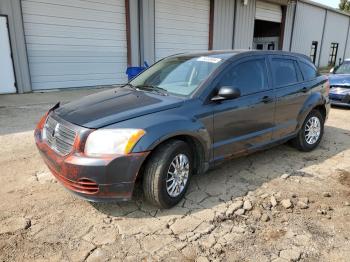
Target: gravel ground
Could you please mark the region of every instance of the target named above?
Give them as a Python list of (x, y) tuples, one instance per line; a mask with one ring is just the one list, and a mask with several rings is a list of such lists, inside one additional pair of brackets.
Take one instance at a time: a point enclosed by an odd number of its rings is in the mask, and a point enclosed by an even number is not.
[(350, 261), (350, 110), (332, 108), (325, 130), (325, 137), (318, 149), (311, 153), (301, 153), (287, 145), (281, 146), (243, 158), (232, 160), (205, 174), (193, 177), (187, 196), (179, 205), (169, 210), (159, 210), (145, 202), (141, 192), (137, 189), (134, 201), (122, 203), (93, 204), (77, 198), (66, 191), (51, 175), (38, 154), (33, 139), (33, 127), (40, 116), (50, 105), (44, 104), (22, 106), (0, 106), (0, 236), (0, 261), (156, 261), (160, 260), (175, 261)]

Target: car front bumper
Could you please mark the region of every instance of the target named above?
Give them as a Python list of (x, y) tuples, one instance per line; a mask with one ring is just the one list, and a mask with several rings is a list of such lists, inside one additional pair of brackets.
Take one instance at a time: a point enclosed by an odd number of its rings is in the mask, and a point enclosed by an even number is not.
[(345, 95), (334, 93), (330, 93), (329, 98), (330, 96), (330, 101), (331, 105), (342, 106), (350, 107), (350, 95)]
[(135, 181), (142, 164), (150, 152), (135, 153), (124, 155), (101, 157), (88, 157), (82, 153), (74, 152), (65, 156), (61, 156), (48, 146), (42, 138), (42, 129), (36, 129), (34, 134), (37, 147), (46, 164), (52, 173), (61, 184), (70, 191), (87, 200), (97, 202), (115, 200), (128, 200), (132, 197)]
[(331, 105), (336, 106), (346, 107), (350, 107), (350, 102), (344, 102), (337, 100), (333, 100), (331, 99), (330, 101)]

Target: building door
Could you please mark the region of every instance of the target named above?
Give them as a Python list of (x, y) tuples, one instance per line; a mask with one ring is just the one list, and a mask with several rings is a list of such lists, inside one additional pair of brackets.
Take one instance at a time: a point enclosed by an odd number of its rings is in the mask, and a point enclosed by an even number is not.
[(126, 82), (127, 52), (125, 6), (125, 0), (93, 1), (78, 1), (74, 0), (56, 1), (52, 0), (38, 1), (21, 0), (22, 8), (24, 27), (32, 86), (33, 90), (110, 85), (115, 84), (121, 84)]
[(281, 26), (283, 14), (282, 13), (282, 9), (280, 5), (269, 3), (267, 2), (257, 1), (256, 4), (255, 24), (254, 31), (254, 45), (253, 45), (255, 49), (264, 50), (278, 50), (281, 37)]
[(13, 67), (13, 63), (11, 53), (11, 49), (8, 29), (7, 20), (7, 16), (0, 16), (0, 59), (1, 63), (0, 74), (0, 94), (12, 93), (16, 93), (15, 81), (15, 77)]
[(201, 51), (208, 50), (210, 6), (210, 0), (194, 0), (190, 1), (182, 0), (174, 0), (170, 1), (166, 0), (155, 0), (155, 55), (156, 61), (167, 56), (178, 53), (196, 51)]

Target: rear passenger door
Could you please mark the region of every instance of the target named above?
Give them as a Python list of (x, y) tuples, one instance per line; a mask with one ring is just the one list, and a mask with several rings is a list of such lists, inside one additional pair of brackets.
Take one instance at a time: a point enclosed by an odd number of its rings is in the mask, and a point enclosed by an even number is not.
[(300, 111), (308, 96), (308, 88), (303, 85), (303, 79), (299, 67), (297, 58), (290, 56), (270, 56), (270, 62), (273, 82), (276, 95), (275, 130), (273, 133), (273, 140), (281, 139), (293, 134), (296, 130), (298, 124), (297, 119)]
[(214, 107), (214, 158), (215, 160), (241, 153), (268, 143), (271, 141), (274, 122), (275, 96), (269, 78), (267, 64), (267, 60), (265, 56), (253, 56), (253, 58), (245, 58), (235, 62), (225, 70), (214, 85), (217, 89), (223, 86), (229, 86), (237, 88), (241, 90), (241, 96), (232, 100), (227, 100), (217, 103), (211, 103)]

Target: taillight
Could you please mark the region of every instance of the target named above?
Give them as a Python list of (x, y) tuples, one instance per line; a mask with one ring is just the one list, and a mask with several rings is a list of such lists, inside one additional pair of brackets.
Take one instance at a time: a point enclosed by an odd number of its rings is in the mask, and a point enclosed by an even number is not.
[(326, 94), (329, 95), (330, 89), (330, 83), (328, 79), (327, 82), (326, 81), (325, 86)]

